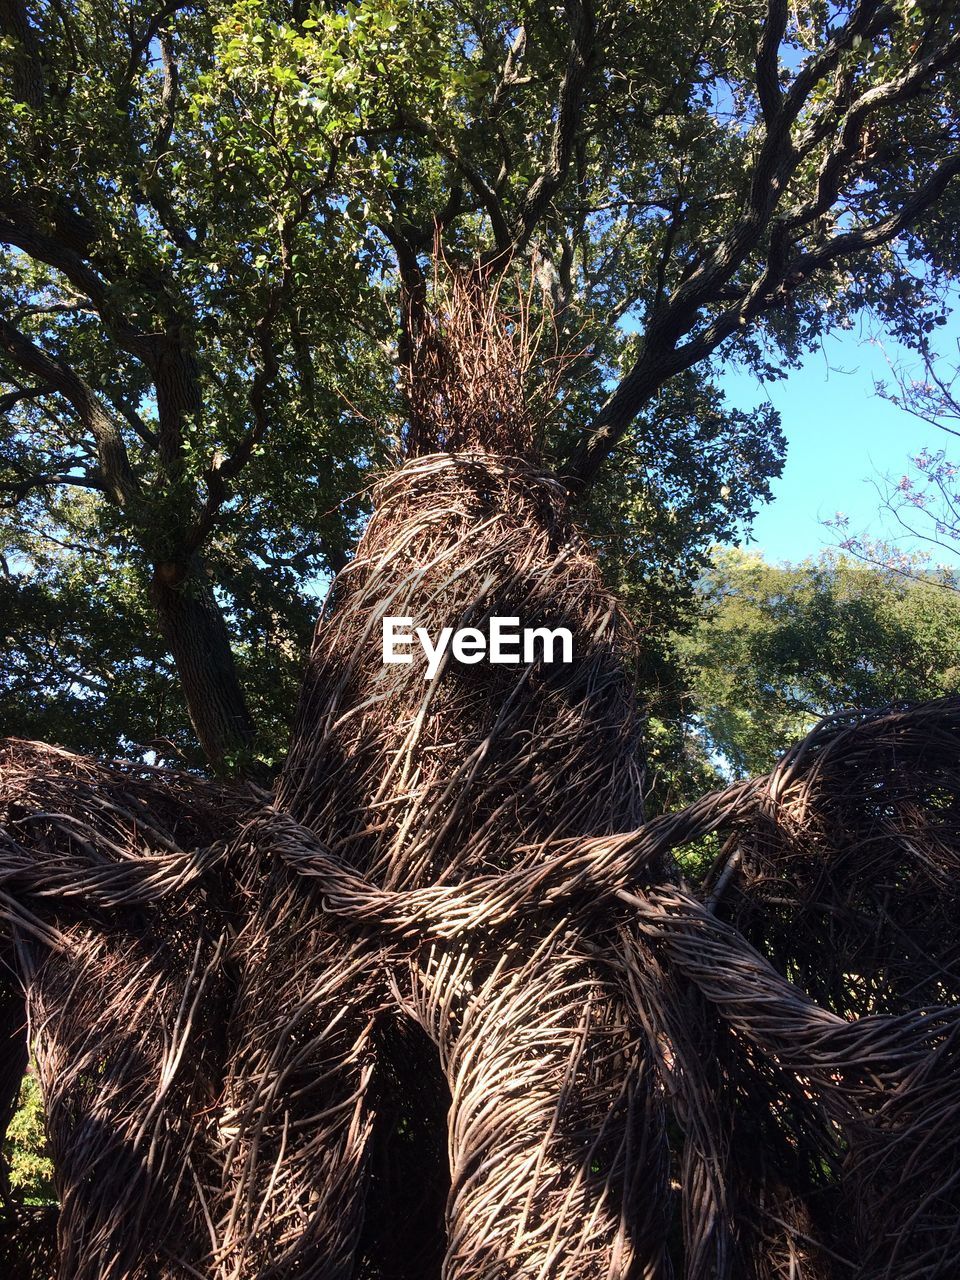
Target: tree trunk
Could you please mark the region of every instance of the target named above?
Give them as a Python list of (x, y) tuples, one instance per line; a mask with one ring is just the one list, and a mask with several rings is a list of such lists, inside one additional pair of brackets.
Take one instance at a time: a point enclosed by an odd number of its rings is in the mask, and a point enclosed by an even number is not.
[(236, 671), (226, 623), (200, 556), (194, 556), (187, 566), (169, 563), (156, 565), (150, 594), (158, 615), (161, 631), (174, 659), (192, 723), (204, 752), (217, 773), (236, 772), (250, 762), (255, 730)]

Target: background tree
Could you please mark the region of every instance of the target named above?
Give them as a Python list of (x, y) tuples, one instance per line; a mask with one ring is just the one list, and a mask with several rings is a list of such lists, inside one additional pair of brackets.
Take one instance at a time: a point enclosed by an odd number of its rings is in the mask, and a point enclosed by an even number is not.
[(709, 752), (740, 777), (767, 772), (790, 745), (821, 719), (852, 709), (866, 711), (888, 705), (918, 702), (960, 692), (960, 600), (936, 572), (907, 578), (892, 571), (865, 567), (855, 559), (827, 554), (817, 562), (785, 567), (769, 565), (755, 554), (729, 551), (718, 556), (704, 582), (705, 616), (676, 645), (689, 685), (691, 710)]
[[(149, 573), (101, 518), (107, 510), (91, 495), (68, 490), (45, 501), (19, 504), (16, 520), (0, 528), (0, 734), (51, 740), (76, 750), (135, 756), (147, 749), (160, 759), (177, 760), (195, 769), (204, 766), (175, 665), (157, 629), (149, 592)], [(285, 752), (290, 714), (318, 604), (309, 582), (297, 577), (295, 565), (309, 560), (292, 554), (289, 563), (272, 562), (272, 573), (259, 572), (226, 541), (215, 540), (208, 547), (208, 564), (217, 579), (237, 671), (259, 728), (258, 757), (272, 768)]]
[(940, 309), (940, 288), (955, 269), (958, 21), (952, 3), (760, 4), (642, 6), (627, 2), (461, 6), (397, 0), (329, 6), (269, 3), (61, 6), (4, 0), (2, 120), (8, 160), (0, 177), (4, 476), (15, 546), (25, 503), (39, 504), (53, 533), (64, 486), (92, 493), (87, 540), (107, 546), (149, 600), (204, 752), (220, 768), (257, 753), (253, 686), (243, 689), (229, 631), (281, 567), (295, 581), (340, 565), (356, 533), (364, 474), (409, 426), (396, 383), (425, 315), (435, 247), (452, 263), (515, 262), (518, 293), (554, 315), (561, 348), (582, 353), (560, 388), (548, 453), (574, 491), (588, 491), (610, 451), (619, 451), (606, 494), (584, 494), (586, 514), (641, 596), (640, 615), (657, 613), (659, 584), (684, 582), (709, 545), (752, 511), (783, 449), (772, 416), (731, 412), (711, 383), (710, 360), (737, 358), (775, 377), (827, 329), (869, 306), (896, 332)]

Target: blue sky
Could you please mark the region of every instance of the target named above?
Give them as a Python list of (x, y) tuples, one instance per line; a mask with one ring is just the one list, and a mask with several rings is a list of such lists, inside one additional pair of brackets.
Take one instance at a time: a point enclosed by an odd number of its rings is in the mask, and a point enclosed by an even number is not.
[[(783, 429), (789, 444), (784, 476), (773, 484), (774, 500), (761, 510), (754, 524), (752, 548), (762, 550), (768, 559), (797, 562), (835, 544), (839, 536), (821, 523), (839, 510), (850, 516), (850, 532), (890, 538), (903, 534), (891, 517), (879, 513), (880, 500), (873, 483), (888, 474), (898, 479), (908, 468), (909, 459), (926, 446), (933, 450), (945, 448), (952, 459), (960, 452), (960, 442), (875, 395), (874, 379), (892, 380), (889, 362), (905, 355), (891, 340), (873, 341), (865, 330), (857, 329), (831, 335), (822, 346), (784, 380), (762, 386), (754, 375), (738, 370), (725, 373), (721, 380), (734, 406), (745, 409), (769, 399), (781, 413)], [(938, 332), (938, 348), (955, 354), (960, 331), (960, 310), (955, 311), (949, 325)], [(908, 551), (918, 547), (901, 537), (897, 545)], [(916, 357), (908, 358), (910, 368), (916, 367)]]

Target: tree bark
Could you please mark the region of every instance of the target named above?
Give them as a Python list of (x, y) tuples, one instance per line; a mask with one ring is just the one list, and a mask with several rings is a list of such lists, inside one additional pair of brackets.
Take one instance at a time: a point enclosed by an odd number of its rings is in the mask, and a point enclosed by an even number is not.
[(151, 598), (156, 609), (161, 631), (172, 655), (180, 678), (192, 723), (202, 747), (215, 771), (222, 773), (241, 771), (250, 763), (255, 729), (236, 671), (227, 626), (201, 558), (195, 555), (186, 565), (167, 563), (156, 566), (151, 586)]

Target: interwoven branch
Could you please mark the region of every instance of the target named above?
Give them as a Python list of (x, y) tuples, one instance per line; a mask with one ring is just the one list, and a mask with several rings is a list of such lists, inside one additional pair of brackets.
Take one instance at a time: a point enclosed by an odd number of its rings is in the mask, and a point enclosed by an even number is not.
[[(29, 1033), (43, 1084), (60, 1201), (58, 1276), (89, 1280), (176, 1278), (600, 1278), (946, 1277), (953, 1274), (960, 1203), (960, 698), (825, 722), (766, 776), (707, 796), (681, 812), (644, 821), (638, 715), (631, 694), (635, 639), (603, 586), (587, 542), (568, 518), (563, 490), (522, 460), (479, 452), (418, 456), (382, 481), (358, 556), (337, 580), (318, 629), (289, 759), (270, 802), (171, 772), (97, 763), (33, 743), (9, 742), (0, 758), (0, 930), (4, 951), (2, 1086), (9, 1104)], [(428, 682), (420, 665), (383, 666), (378, 622), (386, 612), (428, 627), (482, 625), (492, 613), (573, 632), (574, 662), (462, 666), (450, 661)], [(722, 855), (700, 897), (679, 886), (676, 855), (711, 835)], [(21, 1275), (44, 1275), (42, 1253), (23, 1248)]]

